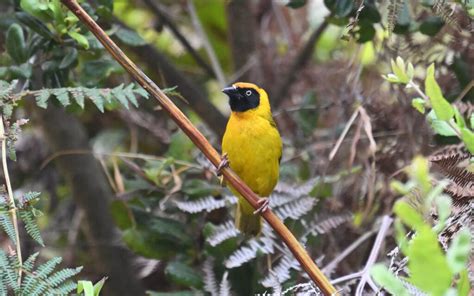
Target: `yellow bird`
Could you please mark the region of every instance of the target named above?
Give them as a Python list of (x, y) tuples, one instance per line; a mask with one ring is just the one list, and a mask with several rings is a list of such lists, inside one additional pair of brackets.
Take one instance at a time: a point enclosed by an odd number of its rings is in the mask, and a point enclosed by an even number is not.
[(255, 193), (261, 197), (259, 201), (260, 208), (256, 211), (234, 188), (229, 189), (238, 197), (238, 208), (235, 216), (236, 226), (243, 234), (257, 235), (261, 232), (262, 218), (256, 213), (265, 211), (268, 206), (268, 198), (277, 183), (279, 176), (279, 164), (282, 152), (282, 141), (272, 116), (269, 100), (266, 91), (251, 83), (238, 82), (222, 90), (229, 98), (230, 107), (232, 111), (222, 141), (223, 160), (218, 170), (227, 164)]

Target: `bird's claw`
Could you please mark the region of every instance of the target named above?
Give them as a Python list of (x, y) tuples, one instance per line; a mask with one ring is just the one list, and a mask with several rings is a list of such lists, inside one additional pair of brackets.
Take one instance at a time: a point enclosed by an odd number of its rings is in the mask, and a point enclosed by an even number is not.
[(269, 209), (269, 198), (260, 198), (257, 202), (259, 206), (259, 208), (254, 211), (253, 214), (263, 213)]
[(226, 152), (222, 156), (221, 162), (219, 164), (216, 170), (216, 173), (219, 178), (222, 174), (222, 170), (225, 168), (229, 167), (229, 160)]

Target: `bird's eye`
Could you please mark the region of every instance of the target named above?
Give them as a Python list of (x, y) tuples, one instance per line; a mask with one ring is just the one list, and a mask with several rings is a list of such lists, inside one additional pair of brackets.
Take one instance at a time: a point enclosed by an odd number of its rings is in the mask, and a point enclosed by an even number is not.
[(245, 93), (246, 96), (251, 96), (252, 92), (251, 90), (247, 90)]

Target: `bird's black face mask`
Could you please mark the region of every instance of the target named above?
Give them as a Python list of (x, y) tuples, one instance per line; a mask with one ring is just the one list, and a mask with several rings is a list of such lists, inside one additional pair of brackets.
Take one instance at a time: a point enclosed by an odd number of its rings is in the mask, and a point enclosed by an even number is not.
[(233, 86), (224, 88), (222, 91), (229, 97), (229, 102), (231, 110), (235, 112), (244, 112), (248, 110), (253, 109), (258, 107), (260, 102), (260, 96), (258, 92), (254, 89), (250, 88), (237, 88)]

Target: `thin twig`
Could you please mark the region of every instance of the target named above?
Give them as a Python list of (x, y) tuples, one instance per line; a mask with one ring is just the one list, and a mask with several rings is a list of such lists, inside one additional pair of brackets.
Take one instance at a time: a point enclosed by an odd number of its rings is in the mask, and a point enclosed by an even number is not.
[(275, 89), (271, 92), (272, 96), (272, 101), (274, 106), (278, 106), (286, 96), (288, 94), (291, 84), (295, 81), (296, 77), (298, 77), (297, 73), (303, 68), (312, 55), (317, 41), (328, 25), (328, 22), (325, 20), (318, 28), (313, 31), (308, 40), (301, 50), (297, 54), (288, 70), (284, 75), (280, 82)]
[(211, 65), (219, 83), (222, 87), (226, 85), (226, 80), (221, 66), (213, 49), (198, 17), (196, 10), (194, 6), (193, 0), (187, 0), (187, 7), (194, 27), (198, 34), (201, 38), (201, 40), (211, 62)]
[(361, 280), (358, 285), (356, 291), (355, 296), (362, 296), (365, 285), (370, 277), (370, 268), (374, 265), (385, 237), (387, 233), (390, 228), (393, 219), (386, 214), (382, 219), (381, 225), (373, 246), (368, 259), (362, 272)]
[(7, 163), (6, 142), (6, 138), (3, 120), (3, 116), (0, 115), (0, 136), (2, 143), (2, 164), (5, 181), (7, 189), (7, 201), (9, 209), (9, 212), (11, 216), (15, 234), (16, 246), (16, 253), (19, 265), (18, 276), (18, 284), (21, 284), (22, 272), (22, 256), (20, 240), (18, 223), (17, 214), (17, 210), (11, 184)]
[[(111, 39), (107, 36), (103, 30), (87, 13), (75, 0), (61, 0), (81, 21), (94, 34), (107, 50), (151, 96), (155, 98), (163, 108), (179, 127), (203, 153), (216, 168), (221, 162), (221, 157), (204, 136), (158, 86), (137, 67)], [(260, 214), (282, 239), (308, 275), (322, 291), (326, 295), (337, 295), (337, 291), (330, 283), (295, 237), (275, 214), (270, 209)], [(241, 196), (245, 198), (254, 209), (259, 209), (259, 197), (229, 168), (223, 168), (222, 174), (229, 185), (233, 187)]]
[(329, 161), (331, 161), (334, 157), (348, 132), (353, 123), (359, 114), (360, 108), (357, 108), (352, 115), (348, 122), (347, 122), (345, 127), (343, 131), (337, 141), (334, 147), (331, 151), (329, 155)]
[(167, 26), (174, 35), (182, 45), (194, 59), (198, 65), (206, 71), (209, 76), (214, 77), (216, 76), (213, 70), (207, 63), (192, 46), (178, 28), (171, 17), (166, 13), (165, 8), (161, 7), (161, 6), (157, 1), (149, 0), (144, 0), (144, 2), (156, 16), (160, 19), (163, 24)]
[(365, 233), (345, 249), (336, 257), (324, 267), (323, 266), (322, 271), (326, 274), (330, 273), (337, 265), (340, 261), (341, 261), (356, 249), (360, 245), (369, 238), (375, 233), (375, 229)]

